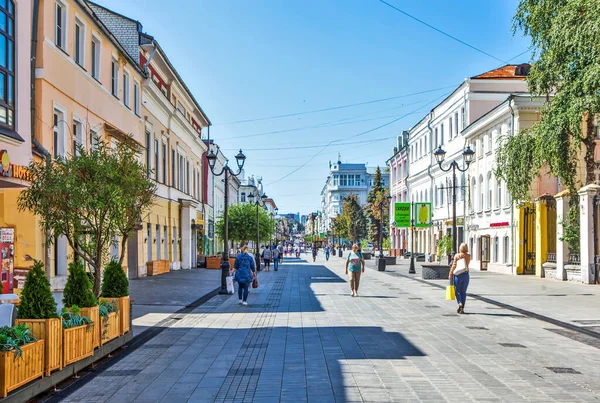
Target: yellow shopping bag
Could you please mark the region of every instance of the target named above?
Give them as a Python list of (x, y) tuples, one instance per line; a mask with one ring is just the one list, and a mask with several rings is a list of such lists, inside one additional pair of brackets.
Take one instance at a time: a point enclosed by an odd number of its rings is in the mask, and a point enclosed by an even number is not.
[(455, 300), (455, 289), (454, 285), (450, 285), (446, 286), (446, 300)]

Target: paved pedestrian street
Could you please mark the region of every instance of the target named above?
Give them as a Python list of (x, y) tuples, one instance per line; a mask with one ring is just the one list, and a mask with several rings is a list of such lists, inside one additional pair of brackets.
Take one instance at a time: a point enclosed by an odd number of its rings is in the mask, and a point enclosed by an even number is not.
[[(328, 263), (320, 255), (316, 263), (290, 260), (283, 264), (278, 272), (259, 272), (260, 288), (251, 290), (248, 307), (239, 305), (237, 296), (217, 296), (190, 312), (172, 314), (162, 331), (137, 349), (130, 351), (109, 367), (97, 372), (62, 395), (65, 402), (333, 402), (442, 401), (567, 402), (600, 400), (600, 352), (598, 343), (583, 342), (556, 332), (561, 327), (483, 301), (468, 299), (465, 315), (457, 315), (455, 301), (445, 301), (445, 292), (441, 288), (401, 276), (368, 269), (361, 279), (359, 298), (350, 297), (342, 259), (332, 257)], [(478, 280), (474, 277), (468, 290), (477, 294)], [(598, 306), (599, 300), (596, 294), (590, 302)]]

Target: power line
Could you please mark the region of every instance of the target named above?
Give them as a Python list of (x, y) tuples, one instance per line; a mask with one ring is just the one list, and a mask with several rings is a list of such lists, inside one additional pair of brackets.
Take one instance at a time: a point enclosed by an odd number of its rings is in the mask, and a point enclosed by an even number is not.
[(418, 92), (391, 97), (368, 101), (332, 107), (320, 109), (273, 116), (250, 119), (221, 123), (217, 125), (225, 125), (236, 124), (260, 121), (269, 120), (302, 115), (323, 112), (347, 108), (357, 106), (383, 102), (396, 99), (433, 92), (439, 91), (444, 89), (457, 87), (454, 84), (453, 86), (449, 86), (432, 89)]
[(380, 2), (395, 10), (412, 19), (432, 29), (441, 34), (454, 40), (455, 41), (460, 43), (474, 50), (503, 63), (507, 63), (507, 62), (476, 47), (443, 31), (424, 21), (402, 10), (383, 0), (380, 0)]

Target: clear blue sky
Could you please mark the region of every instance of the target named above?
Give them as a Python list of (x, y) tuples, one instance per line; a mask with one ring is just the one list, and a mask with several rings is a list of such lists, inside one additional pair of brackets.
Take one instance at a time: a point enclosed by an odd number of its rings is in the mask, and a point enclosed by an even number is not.
[[(342, 162), (367, 162), (369, 166), (383, 165), (391, 155), (395, 136), (421, 119), (452, 88), (439, 88), (459, 85), (463, 79), (500, 66), (501, 62), (455, 41), (407, 17), (377, 0), (170, 0), (97, 0), (100, 4), (140, 21), (145, 31), (157, 39), (213, 123), (211, 136), (231, 159), (241, 147), (247, 156), (246, 173), (262, 176), (267, 195), (274, 198), (281, 212), (298, 212), (305, 214), (319, 208), (321, 191), (328, 172), (328, 161), (336, 160), (339, 151)], [(389, 0), (390, 4), (504, 61), (511, 59), (527, 49), (530, 42), (519, 34), (513, 37), (510, 26), (518, 0), (463, 0), (458, 2), (443, 0), (419, 1)], [(440, 90), (413, 96), (324, 112), (234, 124), (226, 123), (321, 109), (410, 94), (432, 89)], [(351, 139), (346, 139), (405, 116), (393, 124)], [(527, 53), (510, 62), (519, 63), (530, 60)], [(315, 146), (320, 147), (293, 149), (284, 148)]]

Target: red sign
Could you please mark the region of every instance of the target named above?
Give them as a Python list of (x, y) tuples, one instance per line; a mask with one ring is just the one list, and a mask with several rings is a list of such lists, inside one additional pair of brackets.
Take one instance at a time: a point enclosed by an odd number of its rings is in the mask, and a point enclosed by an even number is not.
[(510, 225), (509, 222), (499, 222), (497, 223), (492, 223), (491, 222), (490, 227), (505, 227)]

